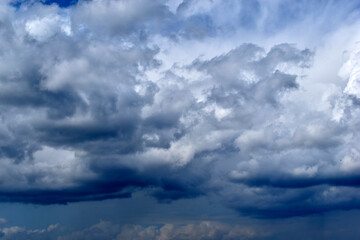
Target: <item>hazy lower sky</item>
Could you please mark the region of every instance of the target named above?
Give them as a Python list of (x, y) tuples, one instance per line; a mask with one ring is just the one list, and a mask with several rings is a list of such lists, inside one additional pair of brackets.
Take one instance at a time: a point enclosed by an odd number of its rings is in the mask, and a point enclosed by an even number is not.
[(158, 240), (317, 239), (360, 239), (360, 197), (360, 1), (284, 0), (74, 0), (2, 0), (0, 4), (0, 239), (113, 240)]

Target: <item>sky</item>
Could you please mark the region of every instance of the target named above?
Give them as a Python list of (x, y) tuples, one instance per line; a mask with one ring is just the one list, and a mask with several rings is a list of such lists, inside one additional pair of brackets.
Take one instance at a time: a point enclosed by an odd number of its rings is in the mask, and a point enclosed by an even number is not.
[(308, 239), (360, 239), (360, 230), (356, 224), (360, 219), (360, 41), (360, 1), (236, 0), (2, 0), (0, 4), (0, 239), (113, 240), (218, 240), (253, 239), (257, 240)]

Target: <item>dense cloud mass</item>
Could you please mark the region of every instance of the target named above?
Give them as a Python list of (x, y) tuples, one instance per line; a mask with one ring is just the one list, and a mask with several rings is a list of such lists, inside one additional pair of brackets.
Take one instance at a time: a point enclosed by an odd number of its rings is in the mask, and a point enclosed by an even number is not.
[[(360, 208), (360, 88), (358, 31), (360, 23), (355, 1), (324, 3), (320, 1), (301, 1), (297, 3), (285, 1), (207, 1), (83, 0), (65, 8), (56, 4), (43, 4), (39, 1), (0, 1), (0, 201), (48, 204), (130, 197), (135, 191), (144, 191), (161, 202), (201, 196), (218, 199), (221, 203), (246, 215), (270, 218), (305, 215), (339, 209)], [(205, 228), (212, 223), (202, 223), (201, 227), (183, 226), (182, 232), (196, 227), (200, 235), (191, 238), (181, 236), (170, 226), (144, 228), (135, 232), (144, 236), (135, 239), (221, 239), (200, 234), (209, 234)], [(223, 239), (247, 239), (249, 233), (245, 230), (232, 238), (227, 225), (216, 228)], [(308, 23), (314, 23), (307, 36), (293, 37), (297, 31), (307, 29)], [(171, 232), (171, 237), (161, 237), (165, 230)], [(131, 234), (133, 226), (120, 234)], [(74, 235), (63, 239), (85, 239)]]

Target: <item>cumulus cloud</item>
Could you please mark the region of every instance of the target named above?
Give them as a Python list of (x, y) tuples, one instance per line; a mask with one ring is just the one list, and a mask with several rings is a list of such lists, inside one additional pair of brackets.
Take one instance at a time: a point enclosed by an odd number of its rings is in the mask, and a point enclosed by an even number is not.
[(108, 222), (102, 221), (95, 225), (77, 232), (75, 232), (69, 235), (61, 236), (57, 239), (62, 240), (89, 239), (105, 239), (124, 240), (133, 239), (140, 240), (144, 239), (159, 240), (167, 240), (172, 239), (176, 240), (185, 239), (209, 239), (207, 240), (216, 239), (255, 239), (260, 236), (266, 236), (266, 234), (255, 233), (255, 231), (248, 227), (244, 227), (237, 225), (232, 225), (215, 222), (205, 222), (207, 221), (191, 224), (186, 224), (182, 225), (176, 224), (165, 224), (161, 226), (152, 225), (146, 227), (139, 225), (127, 225), (121, 226)]
[(0, 228), (0, 238), (8, 240), (23, 239), (47, 239), (68, 240), (85, 239), (89, 240), (96, 239), (123, 240), (168, 240), (172, 239), (176, 240), (187, 239), (193, 240), (197, 239), (204, 240), (220, 239), (224, 240), (243, 239), (260, 239), (271, 235), (271, 233), (266, 231), (261, 232), (256, 232), (254, 228), (237, 224), (229, 224), (212, 221), (204, 221), (186, 224), (174, 224), (170, 223), (157, 225), (136, 225), (132, 224), (120, 225), (107, 221), (102, 221), (89, 227), (74, 231), (58, 224), (53, 224), (41, 229), (28, 229), (17, 226), (12, 226)]
[(3, 239), (13, 240), (18, 239), (56, 239), (56, 235), (60, 233), (59, 224), (54, 224), (42, 229), (33, 229), (27, 230), (26, 228), (17, 226), (13, 226), (0, 228), (0, 238)]
[(121, 226), (107, 221), (102, 221), (90, 227), (71, 232), (69, 229), (58, 224), (53, 224), (43, 229), (28, 229), (17, 226), (12, 226), (0, 228), (0, 238), (9, 240), (22, 239), (51, 239), (66, 240), (85, 239), (89, 240), (94, 239), (129, 240), (152, 240), (189, 239), (193, 240), (198, 239), (221, 239), (225, 240), (238, 239), (258, 239), (270, 235), (270, 233), (258, 233), (252, 228), (234, 224), (228, 224), (210, 221), (205, 221), (188, 224), (166, 224), (145, 226), (129, 224)]
[[(55, 4), (45, 5), (37, 1), (24, 1), (18, 4), (0, 3), (0, 166), (0, 201), (47, 204), (129, 197), (133, 192), (144, 190), (162, 202), (185, 198), (216, 195), (225, 204), (245, 214), (267, 217), (284, 217), (360, 207), (360, 197), (356, 190), (359, 186), (360, 151), (359, 146), (359, 79), (358, 48), (352, 48), (358, 36), (347, 37), (359, 24), (351, 1), (335, 11), (341, 3), (300, 3), (256, 1), (250, 5), (243, 1), (189, 1), (164, 3), (160, 1), (93, 0), (80, 2), (68, 8), (62, 8)], [(152, 227), (138, 230), (150, 238), (169, 239), (182, 239), (170, 225), (159, 229)], [(317, 23), (309, 37), (296, 35), (287, 23), (303, 28), (311, 21)], [(199, 226), (182, 226), (182, 232), (205, 229), (212, 223), (204, 223)], [(322, 19), (343, 19), (349, 26), (330, 22), (327, 29)], [(191, 237), (195, 239), (211, 239), (207, 230)], [(319, 15), (313, 9), (328, 7), (328, 11)], [(165, 238), (160, 237), (162, 228), (171, 231)], [(227, 230), (219, 230), (223, 239), (232, 239), (224, 235)], [(310, 44), (309, 39), (316, 36), (317, 40)], [(295, 35), (299, 37), (299, 43), (293, 39)], [(347, 57), (340, 62), (338, 56)], [(285, 13), (284, 8), (295, 14)], [(327, 40), (320, 38), (325, 33)], [(347, 56), (345, 50), (352, 51)]]

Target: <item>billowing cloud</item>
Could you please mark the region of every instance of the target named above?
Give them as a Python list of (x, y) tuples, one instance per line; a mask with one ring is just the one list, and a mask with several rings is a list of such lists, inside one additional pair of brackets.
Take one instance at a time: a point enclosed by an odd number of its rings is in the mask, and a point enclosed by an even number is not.
[[(222, 203), (244, 214), (262, 217), (284, 217), (309, 214), (339, 209), (360, 208), (359, 181), (360, 158), (359, 137), (359, 50), (354, 45), (360, 35), (352, 34), (359, 25), (355, 3), (350, 1), (340, 7), (340, 2), (324, 3), (302, 3), (255, 1), (251, 4), (241, 1), (185, 1), (181, 3), (156, 1), (94, 0), (80, 2), (68, 8), (61, 8), (55, 4), (45, 5), (37, 1), (5, 2), (0, 4), (0, 201), (47, 204), (131, 197), (131, 193), (144, 190), (161, 202), (201, 196), (220, 199)], [(183, 239), (171, 226), (160, 228), (151, 227), (135, 231), (155, 239)], [(291, 27), (305, 28), (309, 22), (317, 23), (309, 36), (299, 36)], [(206, 230), (186, 239), (212, 239)], [(207, 224), (199, 226), (183, 226), (181, 232), (200, 230)], [(170, 230), (168, 237), (161, 237), (162, 228)], [(313, 9), (328, 7), (326, 12), (321, 14)], [(221, 226), (220, 234), (233, 231)], [(342, 24), (335, 19), (344, 19)]]

